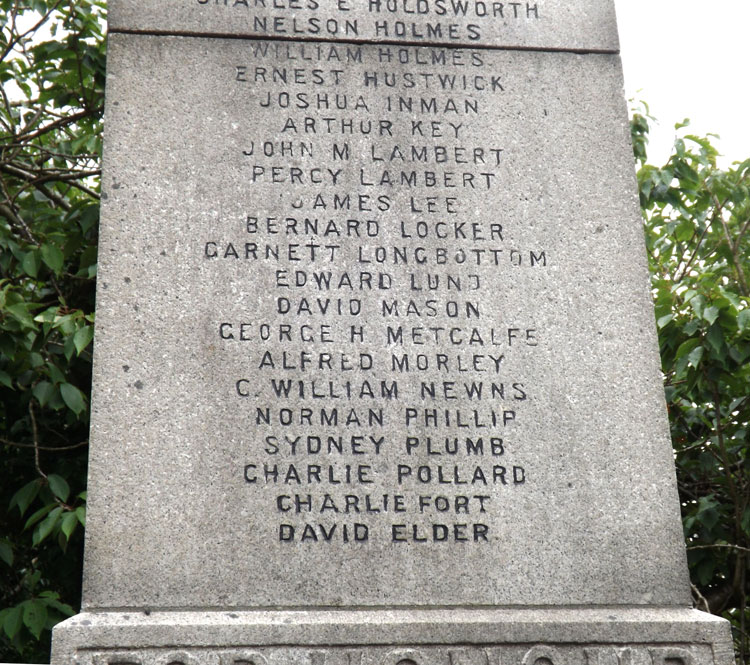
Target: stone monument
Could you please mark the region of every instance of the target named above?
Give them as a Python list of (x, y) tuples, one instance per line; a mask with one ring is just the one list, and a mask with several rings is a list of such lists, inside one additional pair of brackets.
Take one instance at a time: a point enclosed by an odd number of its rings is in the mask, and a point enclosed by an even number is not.
[(83, 611), (54, 631), (53, 663), (82, 665), (729, 665), (732, 661), (728, 623), (690, 609), (690, 596), (634, 175), (612, 0), (502, 2), (491, 0), (111, 0), (105, 154)]

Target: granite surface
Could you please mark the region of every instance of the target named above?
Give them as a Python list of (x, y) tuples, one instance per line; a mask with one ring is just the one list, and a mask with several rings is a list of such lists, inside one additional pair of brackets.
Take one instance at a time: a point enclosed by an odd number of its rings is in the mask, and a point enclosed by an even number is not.
[(111, 32), (129, 31), (155, 33), (207, 35), (227, 35), (268, 39), (362, 42), (394, 42), (462, 46), (605, 52), (616, 52), (619, 48), (613, 0), (538, 0), (530, 2), (501, 2), (493, 0), (160, 0), (109, 0), (109, 28)]
[(88, 608), (246, 608), (376, 606), (684, 605), (689, 601), (682, 540), (618, 56), (403, 47), (311, 45), (113, 34), (111, 38), (97, 324), (84, 604)]
[(65, 665), (732, 665), (729, 623), (692, 610), (637, 196), (612, 0), (509, 2), (470, 0), (111, 0), (106, 113), (83, 612), (55, 628), (52, 663)]
[(558, 609), (474, 610), (428, 610), (272, 612), (175, 612), (82, 614), (64, 623), (55, 644), (52, 662), (85, 665), (316, 665), (526, 665), (542, 664), (568, 665), (733, 665), (728, 623), (716, 617), (687, 609), (562, 608)]

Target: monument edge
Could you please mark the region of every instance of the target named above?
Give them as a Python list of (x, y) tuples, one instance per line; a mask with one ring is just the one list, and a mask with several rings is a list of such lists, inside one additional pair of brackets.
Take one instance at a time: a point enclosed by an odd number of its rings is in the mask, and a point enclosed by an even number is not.
[[(500, 24), (460, 38), (455, 36), (429, 38), (423, 34), (375, 34), (368, 28), (357, 35), (319, 32), (309, 35), (303, 30), (266, 31), (255, 28), (251, 16), (237, 15), (224, 6), (224, 12), (214, 13), (208, 0), (199, 0), (191, 6), (179, 4), (177, 0), (168, 0), (158, 5), (142, 0), (109, 0), (108, 29), (110, 33), (130, 33), (154, 36), (181, 36), (205, 38), (226, 38), (279, 41), (295, 40), (322, 43), (361, 43), (415, 46), (568, 52), (584, 54), (620, 54), (620, 43), (614, 0), (588, 0), (577, 14), (560, 0), (550, 0), (545, 17), (546, 26), (537, 34), (525, 34), (523, 29), (508, 28), (506, 19), (492, 19)], [(350, 16), (360, 19), (367, 14), (351, 0), (314, 0), (315, 7), (325, 18)], [(263, 9), (258, 16), (261, 21), (285, 19), (283, 9)], [(453, 17), (457, 26), (465, 27), (472, 20), (466, 15)], [(292, 21), (304, 13), (298, 8), (288, 14)], [(401, 17), (414, 13), (402, 8), (396, 11)], [(235, 0), (234, 5), (246, 5), (245, 0)], [(405, 8), (410, 0), (401, 0)]]
[(82, 613), (58, 625), (53, 631), (52, 664), (79, 664), (78, 653), (100, 651), (136, 652), (180, 647), (180, 651), (285, 648), (348, 648), (493, 647), (536, 645), (585, 647), (612, 646), (616, 647), (681, 645), (710, 647), (714, 665), (734, 665), (730, 627), (727, 620), (694, 609), (682, 608), (661, 608), (604, 607), (600, 608), (331, 610), (251, 611), (115, 611)]

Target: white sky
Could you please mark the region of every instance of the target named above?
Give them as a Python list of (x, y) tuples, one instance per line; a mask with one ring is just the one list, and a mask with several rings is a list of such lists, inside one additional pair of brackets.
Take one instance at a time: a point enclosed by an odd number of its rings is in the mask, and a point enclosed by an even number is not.
[(659, 122), (657, 135), (653, 130), (649, 147), (649, 162), (660, 165), (667, 160), (675, 134), (674, 125), (687, 117), (691, 119), (690, 132), (701, 135), (712, 133), (721, 135), (721, 140), (715, 142), (724, 157), (723, 166), (750, 158), (750, 0), (615, 0), (618, 16), (627, 98), (644, 99)]

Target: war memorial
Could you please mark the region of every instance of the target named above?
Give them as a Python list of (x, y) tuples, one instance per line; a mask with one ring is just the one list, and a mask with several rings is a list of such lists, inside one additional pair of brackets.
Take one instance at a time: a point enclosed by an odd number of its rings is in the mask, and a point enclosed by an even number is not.
[(612, 1), (342, 0), (111, 0), (87, 535), (82, 612), (55, 629), (52, 661), (59, 665), (725, 665), (733, 663), (728, 623), (692, 609), (659, 363)]

